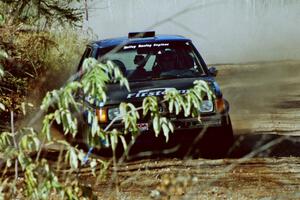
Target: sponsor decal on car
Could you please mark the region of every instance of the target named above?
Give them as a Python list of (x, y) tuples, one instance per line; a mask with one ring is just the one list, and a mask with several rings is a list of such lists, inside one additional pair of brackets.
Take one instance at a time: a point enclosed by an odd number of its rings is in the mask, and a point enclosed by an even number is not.
[[(152, 89), (141, 90), (139, 91), (134, 93), (130, 93), (127, 95), (127, 99), (136, 98), (152, 96), (161, 96), (165, 95), (165, 93), (169, 90), (174, 89), (176, 88), (154, 88)], [(181, 89), (177, 90), (180, 94), (186, 94), (188, 90), (186, 89), (182, 89), (180, 90)]]
[(165, 47), (171, 45), (168, 43), (151, 43), (147, 44), (147, 43), (145, 44), (131, 45), (127, 45), (122, 48), (125, 50), (129, 49), (144, 48), (159, 47)]
[(142, 131), (148, 131), (149, 130), (149, 126), (148, 123), (138, 123), (137, 125), (139, 130)]

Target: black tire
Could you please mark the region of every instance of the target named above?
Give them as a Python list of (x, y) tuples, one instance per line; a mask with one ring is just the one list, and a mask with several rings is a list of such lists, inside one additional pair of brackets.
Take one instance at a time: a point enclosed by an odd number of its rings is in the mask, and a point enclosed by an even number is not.
[(204, 134), (200, 140), (196, 145), (196, 147), (194, 151), (193, 150), (193, 155), (197, 157), (212, 159), (218, 159), (223, 158), (227, 156), (230, 149), (233, 144), (234, 140), (233, 131), (231, 121), (229, 116), (225, 116), (222, 122), (222, 126), (221, 127), (217, 127), (209, 128)]

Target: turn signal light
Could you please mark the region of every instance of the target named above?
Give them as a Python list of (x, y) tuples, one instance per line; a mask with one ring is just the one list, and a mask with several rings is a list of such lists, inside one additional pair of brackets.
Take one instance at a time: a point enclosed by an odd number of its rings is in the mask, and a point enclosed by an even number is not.
[(107, 112), (107, 108), (99, 108), (101, 109), (97, 109), (96, 112), (97, 117), (99, 122), (102, 123), (107, 123), (108, 121)]
[(217, 112), (222, 113), (225, 109), (225, 103), (223, 98), (219, 98), (221, 99), (216, 99), (215, 102)]

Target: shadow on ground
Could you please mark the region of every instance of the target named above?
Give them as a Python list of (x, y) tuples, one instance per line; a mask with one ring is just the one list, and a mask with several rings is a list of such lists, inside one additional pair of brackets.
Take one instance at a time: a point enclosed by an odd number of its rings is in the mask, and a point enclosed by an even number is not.
[[(254, 134), (253, 133), (249, 134), (235, 135), (235, 140), (233, 145), (226, 156), (221, 158), (232, 158), (236, 159), (246, 157), (262, 158), (273, 157), (300, 157), (300, 136), (291, 136), (274, 134), (266, 133), (258, 133)], [(148, 158), (152, 159), (161, 160), (168, 158), (178, 158), (182, 159), (182, 156), (177, 153), (176, 147), (168, 150), (152, 151), (144, 152), (134, 155), (129, 158), (130, 161), (138, 160)], [(198, 158), (199, 156), (186, 155), (184, 158), (187, 159), (192, 158)]]
[(248, 155), (252, 152), (254, 157), (289, 157), (291, 156), (296, 157), (300, 157), (300, 136), (290, 136), (271, 134), (267, 134), (263, 133), (261, 134), (250, 134), (240, 135), (236, 136), (234, 145), (229, 153), (229, 158), (241, 158)]
[[(234, 158), (234, 159), (246, 157), (247, 156), (256, 158), (269, 157), (300, 157), (300, 136), (293, 136), (281, 135), (265, 133), (260, 133), (254, 134), (253, 133), (249, 134), (235, 135), (235, 141), (228, 153), (224, 158)], [(149, 151), (139, 153), (128, 157), (130, 158), (124, 160), (131, 161), (146, 159), (151, 159), (160, 160), (168, 158), (183, 158), (182, 156), (177, 154), (177, 147), (165, 150)], [(42, 152), (42, 156), (50, 160), (55, 161), (58, 157), (59, 152), (56, 150), (46, 150)], [(192, 157), (188, 155), (184, 158), (192, 158)], [(105, 156), (104, 159), (108, 159), (110, 158)], [(197, 156), (193, 158), (196, 158), (199, 156)]]

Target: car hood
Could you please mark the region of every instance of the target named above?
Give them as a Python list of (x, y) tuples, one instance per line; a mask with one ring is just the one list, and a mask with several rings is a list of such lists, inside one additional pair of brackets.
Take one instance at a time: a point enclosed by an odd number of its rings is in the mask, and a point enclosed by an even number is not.
[(207, 82), (211, 86), (213, 91), (218, 97), (222, 93), (218, 94), (219, 90), (215, 90), (217, 85), (214, 79), (210, 77), (198, 77), (196, 78), (187, 78), (173, 79), (155, 80), (145, 81), (133, 82), (129, 82), (130, 90), (129, 92), (125, 87), (122, 87), (118, 84), (114, 84), (108, 85), (107, 90), (108, 99), (106, 105), (118, 104), (122, 102), (129, 102), (133, 103), (142, 101), (142, 99), (148, 96), (163, 96), (167, 90), (175, 88), (182, 94), (186, 93), (188, 89), (193, 88), (195, 80), (203, 80)]

